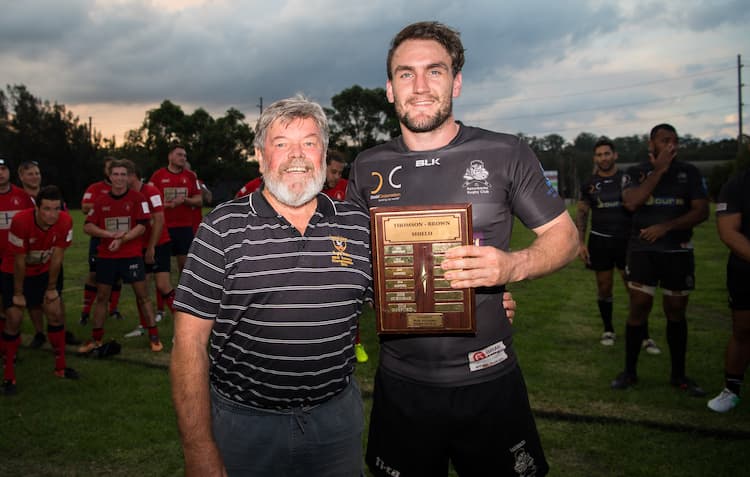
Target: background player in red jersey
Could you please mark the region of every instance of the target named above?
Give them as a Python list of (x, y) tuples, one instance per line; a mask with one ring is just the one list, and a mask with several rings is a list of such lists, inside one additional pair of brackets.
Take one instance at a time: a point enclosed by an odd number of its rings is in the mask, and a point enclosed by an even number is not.
[(150, 219), (149, 207), (144, 197), (138, 192), (128, 189), (128, 166), (122, 161), (114, 160), (110, 165), (110, 180), (112, 187), (110, 193), (100, 197), (87, 217), (84, 230), (88, 235), (101, 238), (97, 251), (96, 273), (97, 287), (97, 295), (94, 307), (94, 320), (92, 332), (92, 340), (79, 348), (79, 353), (90, 353), (102, 345), (106, 309), (113, 284), (119, 279), (132, 285), (139, 306), (144, 312), (150, 339), (151, 351), (158, 352), (163, 349), (154, 320), (153, 308), (145, 284), (145, 269), (142, 256), (143, 241), (142, 236)]
[(22, 210), (13, 217), (7, 243), (0, 270), (1, 274), (0, 283), (7, 315), (7, 324), (0, 343), (5, 355), (5, 365), (3, 381), (3, 394), (16, 394), (15, 358), (20, 342), (20, 326), (24, 309), (44, 311), (48, 319), (47, 333), (55, 355), (55, 375), (62, 378), (77, 379), (79, 374), (71, 368), (66, 368), (64, 316), (56, 281), (62, 265), (65, 250), (72, 242), (72, 220), (67, 212), (61, 211), (62, 197), (57, 186), (47, 186), (39, 191), (36, 208)]
[[(129, 170), (128, 177), (129, 188), (142, 194), (147, 201), (150, 209), (151, 222), (146, 228), (143, 238), (144, 242), (143, 257), (147, 276), (153, 274), (156, 287), (157, 299), (160, 297), (174, 315), (173, 303), (175, 293), (170, 281), (171, 263), (170, 240), (164, 224), (163, 199), (159, 190), (152, 185), (143, 183), (133, 162), (128, 160), (123, 160)], [(126, 334), (126, 337), (142, 336), (147, 326), (145, 315), (143, 310), (139, 308), (140, 326), (133, 331)], [(156, 323), (162, 318), (155, 318)]]
[[(95, 237), (91, 237), (89, 244), (89, 251), (88, 255), (89, 267), (89, 272), (84, 286), (83, 305), (80, 320), (81, 325), (87, 324), (92, 306), (96, 297), (97, 288), (96, 283), (96, 251), (99, 243), (99, 239)], [(112, 157), (106, 157), (104, 160), (104, 180), (98, 181), (88, 186), (84, 193), (81, 203), (81, 211), (86, 215), (91, 211), (96, 200), (103, 195), (109, 194), (111, 187), (109, 180), (110, 169), (109, 169), (111, 162), (116, 159)], [(117, 282), (113, 287), (110, 299), (109, 308), (110, 316), (116, 319), (123, 319), (118, 310), (118, 304), (122, 286), (121, 282)]]
[(172, 244), (172, 255), (177, 257), (178, 269), (183, 269), (189, 247), (193, 237), (193, 227), (192, 207), (202, 207), (203, 201), (196, 175), (186, 168), (187, 156), (184, 146), (177, 144), (172, 144), (169, 149), (168, 166), (155, 171), (149, 182), (162, 192), (165, 203), (165, 221)]
[(263, 185), (263, 180), (262, 175), (256, 178), (249, 181), (236, 193), (235, 198), (238, 198), (246, 196), (259, 189)]
[[(26, 193), (20, 188), (10, 183), (10, 171), (8, 161), (4, 158), (0, 158), (0, 261), (2, 260), (8, 241), (8, 233), (10, 229), (12, 219), (16, 213), (22, 210), (34, 207), (34, 204)], [(4, 308), (0, 306), (0, 332), (4, 331), (5, 319)]]
[(347, 165), (346, 161), (343, 155), (337, 151), (333, 150), (329, 150), (326, 159), (326, 180), (324, 185), (323, 192), (333, 199), (343, 201), (345, 199), (348, 180), (343, 178), (343, 173), (346, 169)]

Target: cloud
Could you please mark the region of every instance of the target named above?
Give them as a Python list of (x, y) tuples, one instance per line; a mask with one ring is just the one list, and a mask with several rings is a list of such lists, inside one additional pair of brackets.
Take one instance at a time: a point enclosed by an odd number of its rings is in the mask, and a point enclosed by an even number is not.
[[(485, 127), (534, 130), (583, 124), (596, 113), (574, 111), (616, 104), (618, 93), (574, 94), (717, 69), (703, 60), (732, 57), (726, 46), (742, 45), (749, 13), (740, 1), (727, 0), (717, 7), (697, 0), (674, 4), (662, 2), (575, 0), (564, 2), (533, 0), (508, 2), (437, 0), (350, 2), (330, 0), (291, 0), (275, 2), (208, 0), (96, 0), (6, 2), (0, 19), (0, 62), (4, 84), (25, 84), (34, 95), (67, 104), (121, 106), (124, 114), (136, 105), (155, 104), (167, 98), (188, 109), (200, 106), (216, 114), (232, 106), (252, 115), (261, 96), (265, 104), (301, 91), (326, 105), (331, 96), (354, 84), (375, 88), (385, 85), (385, 59), (390, 40), (399, 29), (413, 21), (438, 19), (460, 30), (467, 52), (462, 99), (456, 102), (459, 114), (480, 120)], [(632, 102), (654, 98), (655, 91), (623, 90)], [(694, 88), (721, 82), (708, 75), (694, 80)], [(570, 115), (551, 114), (566, 109)]]

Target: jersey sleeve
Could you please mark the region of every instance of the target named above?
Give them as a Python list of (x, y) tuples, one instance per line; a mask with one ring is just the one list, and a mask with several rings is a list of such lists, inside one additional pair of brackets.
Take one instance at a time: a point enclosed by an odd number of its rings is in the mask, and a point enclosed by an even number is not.
[(707, 191), (707, 187), (704, 178), (700, 172), (696, 167), (690, 167), (690, 190), (691, 200), (704, 200), (708, 198)]
[(346, 200), (355, 204), (364, 210), (368, 210), (367, 202), (362, 194), (358, 189), (357, 185), (358, 181), (358, 170), (356, 158), (351, 169), (347, 185), (346, 194)]
[(9, 251), (13, 254), (26, 254), (29, 248), (28, 239), (30, 227), (34, 225), (29, 223), (24, 219), (24, 215), (17, 214), (13, 217), (8, 235), (8, 242), (7, 246)]
[(739, 175), (735, 175), (722, 187), (717, 200), (716, 211), (717, 216), (741, 213), (742, 199), (742, 190)]
[(514, 158), (509, 159), (513, 161), (509, 168), (509, 173), (512, 181), (511, 192), (511, 201), (513, 212), (523, 223), (527, 227), (531, 229), (541, 226), (549, 222), (566, 210), (563, 202), (549, 180), (545, 177), (543, 168), (531, 149), (525, 142), (519, 140)]
[(73, 238), (73, 222), (71, 216), (66, 212), (61, 212), (58, 220), (58, 224), (60, 229), (63, 233), (59, 235), (58, 242), (52, 245), (61, 248), (68, 248), (72, 244)]
[(152, 214), (154, 213), (163, 212), (163, 202), (159, 190), (154, 187), (150, 186), (146, 189), (144, 189), (144, 193), (148, 202), (149, 207)]
[(203, 319), (213, 320), (219, 312), (225, 275), (224, 256), (225, 246), (222, 242), (221, 233), (214, 228), (210, 214), (200, 226), (190, 248), (184, 269), (181, 274), (174, 301), (175, 309)]
[(90, 204), (94, 203), (94, 195), (95, 191), (94, 188), (94, 184), (88, 186), (86, 190), (84, 192), (81, 202), (82, 206), (84, 204)]

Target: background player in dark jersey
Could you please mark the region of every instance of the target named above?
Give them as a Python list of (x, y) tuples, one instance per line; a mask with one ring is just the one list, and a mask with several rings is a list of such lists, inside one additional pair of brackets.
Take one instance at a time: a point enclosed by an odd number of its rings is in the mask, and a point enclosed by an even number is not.
[[(387, 58), (387, 99), (394, 104), (403, 136), (359, 154), (349, 175), (348, 199), (366, 208), (381, 205), (416, 205), (472, 203), (474, 238), (480, 244), (449, 249), (442, 266), (452, 288), (476, 288), (477, 336), (381, 336), (380, 365), (376, 376), (366, 462), (375, 475), (447, 475), (449, 459), (460, 475), (514, 474), (516, 468), (541, 477), (548, 469), (531, 411), (524, 383), (512, 344), (512, 330), (502, 308), (502, 289), (505, 284), (548, 274), (574, 259), (578, 246), (576, 229), (560, 198), (545, 178), (540, 165), (530, 148), (516, 137), (468, 127), (454, 120), (451, 101), (461, 93), (464, 49), (457, 32), (437, 22), (422, 22), (405, 27), (394, 39)], [(538, 235), (531, 246), (523, 250), (508, 251), (514, 214)]]
[(623, 201), (626, 208), (633, 213), (626, 272), (630, 294), (630, 309), (626, 329), (626, 351), (625, 370), (611, 382), (612, 389), (626, 389), (637, 382), (637, 362), (656, 288), (660, 285), (663, 294), (662, 303), (667, 322), (666, 336), (670, 351), (671, 363), (670, 383), (693, 396), (702, 396), (706, 393), (691, 379), (685, 375), (687, 336), (686, 312), (690, 290), (694, 289), (694, 259), (691, 240), (693, 228), (708, 218), (708, 203), (705, 186), (697, 168), (677, 159), (678, 137), (675, 128), (668, 124), (660, 124), (651, 129), (649, 144), (649, 160), (630, 168), (623, 177)]
[(720, 238), (731, 251), (727, 265), (727, 287), (729, 294), (729, 304), (732, 311), (732, 334), (726, 349), (725, 362), (725, 387), (720, 394), (708, 402), (708, 408), (718, 412), (727, 412), (736, 407), (740, 400), (740, 394), (745, 372), (750, 362), (750, 170), (745, 170), (730, 179), (722, 188), (716, 208), (718, 233)]
[(19, 211), (13, 218), (2, 263), (0, 286), (7, 315), (6, 329), (0, 338), (0, 354), (6, 355), (2, 388), (5, 395), (16, 394), (15, 357), (20, 341), (20, 327), (24, 309), (43, 311), (48, 320), (47, 332), (55, 355), (54, 375), (62, 378), (77, 379), (79, 374), (71, 368), (66, 367), (65, 350), (65, 318), (56, 281), (62, 265), (65, 250), (72, 242), (72, 220), (67, 212), (61, 211), (62, 197), (57, 186), (47, 186), (39, 191), (35, 208)]
[[(612, 322), (613, 308), (613, 279), (615, 266), (619, 269), (624, 281), (624, 273), (628, 241), (630, 233), (631, 221), (630, 213), (622, 206), (622, 173), (617, 167), (616, 163), (618, 156), (613, 142), (605, 137), (595, 142), (593, 159), (595, 171), (591, 178), (581, 186), (581, 198), (577, 205), (576, 225), (578, 229), (580, 242), (579, 255), (589, 269), (594, 270), (597, 284), (597, 302), (604, 328), (600, 341), (602, 345), (613, 346), (616, 336)], [(650, 354), (659, 354), (660, 350), (649, 336), (646, 329), (646, 337), (641, 345)], [(591, 211), (591, 229), (587, 246), (585, 240), (588, 218)]]

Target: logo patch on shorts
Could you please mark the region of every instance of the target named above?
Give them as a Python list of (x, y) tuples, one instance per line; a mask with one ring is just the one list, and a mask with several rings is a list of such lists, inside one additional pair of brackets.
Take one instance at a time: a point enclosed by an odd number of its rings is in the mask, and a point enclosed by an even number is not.
[(480, 370), (494, 366), (506, 360), (509, 357), (505, 351), (506, 347), (502, 341), (491, 345), (479, 350), (468, 353), (469, 367), (471, 372)]
[(515, 462), (514, 465), (514, 470), (519, 476), (526, 477), (531, 477), (535, 476), (537, 470), (534, 459), (525, 449), (526, 441), (523, 440), (509, 450), (513, 454)]

